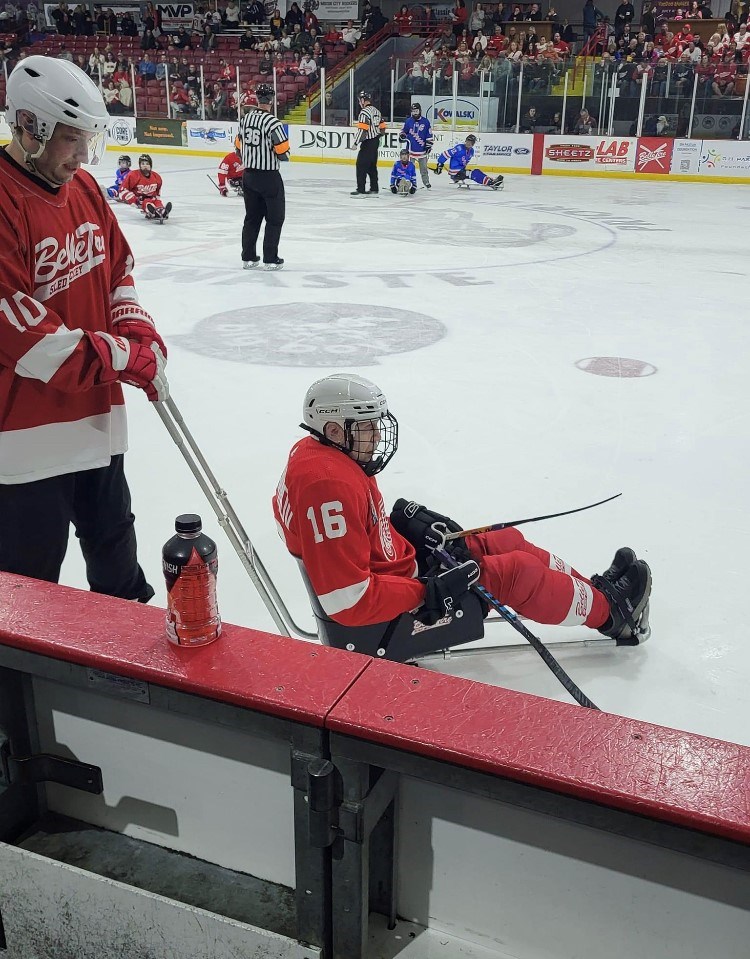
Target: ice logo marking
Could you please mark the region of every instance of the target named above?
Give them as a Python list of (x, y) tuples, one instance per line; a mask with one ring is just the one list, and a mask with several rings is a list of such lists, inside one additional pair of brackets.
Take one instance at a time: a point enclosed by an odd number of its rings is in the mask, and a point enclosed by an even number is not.
[(341, 367), (346, 364), (361, 366), (378, 365), (381, 357), (418, 350), (438, 342), (447, 334), (444, 325), (433, 317), (413, 311), (374, 305), (293, 302), (284, 304), (266, 304), (218, 313), (201, 320), (189, 334), (175, 338), (184, 347), (203, 356), (249, 364), (288, 367)]

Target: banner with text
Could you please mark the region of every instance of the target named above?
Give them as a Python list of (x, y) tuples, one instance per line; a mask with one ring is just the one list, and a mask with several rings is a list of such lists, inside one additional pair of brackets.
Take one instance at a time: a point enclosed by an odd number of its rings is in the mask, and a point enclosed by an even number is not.
[(194, 3), (156, 3), (156, 9), (161, 15), (161, 21), (163, 30), (168, 31), (176, 31), (181, 27), (190, 28), (192, 24), (194, 15)]
[(181, 147), (186, 145), (186, 133), (183, 121), (164, 119), (146, 119), (138, 118), (136, 122), (136, 130), (138, 143), (142, 145), (176, 146)]
[(116, 145), (123, 148), (136, 143), (136, 120), (132, 117), (113, 117), (110, 121), (108, 129), (108, 145)]
[(344, 21), (349, 19), (358, 20), (358, 0), (320, 0), (315, 12), (319, 21)]
[(544, 150), (542, 166), (542, 172), (569, 172), (574, 173), (580, 170), (606, 172), (635, 172), (637, 139), (629, 137), (585, 137), (549, 135), (544, 137)]

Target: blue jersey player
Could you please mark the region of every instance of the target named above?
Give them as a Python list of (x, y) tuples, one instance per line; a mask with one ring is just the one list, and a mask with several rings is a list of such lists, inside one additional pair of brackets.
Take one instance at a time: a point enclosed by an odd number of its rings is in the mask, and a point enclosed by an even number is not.
[(122, 155), (118, 161), (118, 168), (115, 173), (115, 183), (106, 190), (108, 197), (114, 199), (120, 200), (119, 190), (123, 181), (130, 171), (132, 162), (130, 156)]
[(400, 158), (395, 162), (391, 172), (390, 185), (391, 192), (395, 194), (408, 195), (413, 195), (417, 189), (416, 169), (413, 162), (410, 160), (409, 151), (405, 148), (400, 151)]
[(495, 191), (503, 185), (503, 177), (499, 176), (492, 178), (478, 169), (472, 170), (469, 175), (465, 169), (474, 157), (476, 138), (473, 134), (468, 134), (464, 143), (450, 148), (442, 153), (438, 158), (435, 173), (440, 174), (446, 164), (452, 181), (460, 186), (469, 187), (467, 180), (471, 180), (480, 185), (488, 186)]
[(414, 103), (411, 108), (411, 115), (405, 122), (398, 139), (408, 147), (411, 158), (418, 163), (423, 184), (427, 189), (431, 188), (428, 171), (427, 161), (433, 147), (434, 140), (430, 122), (427, 118), (422, 115), (420, 103)]

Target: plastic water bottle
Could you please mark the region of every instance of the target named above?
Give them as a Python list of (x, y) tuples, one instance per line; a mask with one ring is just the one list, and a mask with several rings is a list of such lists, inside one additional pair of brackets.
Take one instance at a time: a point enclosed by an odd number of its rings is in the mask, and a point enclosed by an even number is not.
[(217, 639), (221, 632), (221, 622), (218, 610), (216, 585), (218, 569), (218, 560), (216, 543), (202, 532), (202, 518), (196, 514), (184, 514), (177, 517), (175, 523), (176, 534), (163, 546), (162, 563), (166, 583), (168, 604), (166, 627), (168, 639), (175, 645), (189, 647), (205, 645)]

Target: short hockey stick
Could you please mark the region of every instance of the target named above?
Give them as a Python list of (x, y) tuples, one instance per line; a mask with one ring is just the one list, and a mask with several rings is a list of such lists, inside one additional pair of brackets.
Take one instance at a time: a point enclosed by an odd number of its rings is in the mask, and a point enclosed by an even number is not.
[[(481, 585), (475, 584), (472, 589), (498, 612), (500, 616), (518, 631), (530, 644), (570, 695), (581, 706), (595, 710), (600, 710), (581, 690), (557, 661), (553, 655), (536, 636), (521, 623), (516, 613), (504, 605)], [(444, 549), (438, 549), (434, 552), (446, 566), (450, 568), (459, 565)]]
[(525, 524), (573, 514), (578, 512), (587, 510), (609, 502), (623, 494), (619, 493), (592, 504), (582, 507), (566, 511), (517, 520), (494, 524), (451, 533), (446, 536), (446, 541), (450, 541), (470, 535), (493, 531), (496, 531)]
[(221, 192), (221, 189), (213, 178), (208, 174), (206, 174), (207, 177), (217, 190), (219, 192)]

